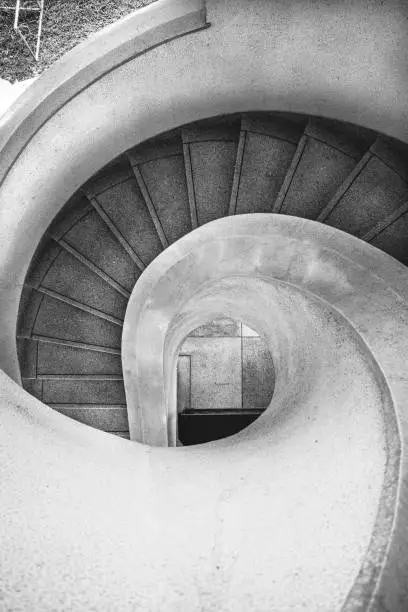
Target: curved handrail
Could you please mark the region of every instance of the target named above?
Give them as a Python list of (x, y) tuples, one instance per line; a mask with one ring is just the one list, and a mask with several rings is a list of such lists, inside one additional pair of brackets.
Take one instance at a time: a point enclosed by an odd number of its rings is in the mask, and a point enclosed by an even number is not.
[[(344, 408), (344, 398), (339, 403), (336, 385), (345, 373), (338, 365), (337, 383), (331, 382), (334, 364), (341, 340), (326, 353), (328, 340), (323, 339), (310, 318), (303, 300), (318, 300), (329, 309), (319, 320), (322, 330), (340, 315), (348, 322), (339, 323), (344, 332), (349, 324), (362, 344), (349, 353), (350, 365), (359, 353), (370, 355), (376, 364), (378, 391), (383, 407), (387, 457), (382, 495), (371, 543), (357, 580), (343, 609), (354, 610), (358, 598), (367, 605), (378, 591), (394, 598), (397, 591), (403, 596), (402, 584), (393, 579), (390, 589), (387, 573), (380, 570), (402, 562), (398, 547), (405, 534), (406, 506), (403, 500), (407, 488), (408, 461), (404, 455), (405, 437), (408, 427), (404, 396), (408, 389), (406, 370), (406, 339), (408, 335), (407, 270), (389, 256), (347, 234), (315, 222), (288, 216), (251, 214), (226, 218), (207, 224), (187, 235), (158, 256), (140, 278), (132, 293), (127, 309), (122, 340), (122, 357), (131, 439), (154, 445), (175, 446), (177, 410), (175, 379), (177, 352), (182, 341), (191, 330), (209, 320), (221, 315), (242, 320), (262, 333), (269, 344), (276, 372), (276, 384), (274, 396), (257, 429), (253, 425), (248, 431), (265, 435), (293, 410), (299, 411), (310, 400), (317, 406), (325, 401), (328, 412), (335, 413)], [(286, 302), (280, 296), (282, 283), (300, 293)], [(366, 385), (358, 378), (358, 365), (353, 375), (360, 389)], [(368, 397), (354, 407), (362, 411)], [(403, 299), (397, 286), (402, 286)]]
[(161, 0), (156, 3), (134, 12), (95, 34), (86, 41), (78, 45), (50, 68), (25, 92), (18, 99), (0, 120), (0, 187), (12, 165), (41, 127), (60, 109), (83, 90), (124, 63), (148, 51), (177, 37), (207, 27), (204, 0)]
[[(70, 598), (75, 590), (77, 610), (94, 606), (132, 610), (147, 598), (152, 610), (161, 606), (164, 596), (170, 609), (218, 609), (231, 602), (230, 593), (259, 609), (282, 608), (282, 601), (292, 609), (308, 600), (311, 610), (318, 597), (324, 609), (359, 610), (385, 602), (389, 610), (400, 612), (405, 591), (404, 546), (406, 508), (404, 500), (407, 473), (405, 400), (408, 382), (403, 376), (408, 325), (408, 305), (387, 285), (386, 270), (390, 279), (401, 274), (401, 266), (388, 256), (333, 228), (286, 216), (244, 215), (216, 221), (193, 232), (168, 250), (173, 257), (159, 257), (141, 278), (143, 306), (132, 301), (126, 318), (125, 360), (133, 350), (131, 321), (137, 306), (141, 331), (148, 325), (150, 350), (142, 360), (156, 375), (155, 358), (163, 349), (166, 355), (164, 374), (174, 378), (174, 356), (184, 333), (208, 316), (216, 316), (220, 309), (229, 316), (242, 316), (266, 337), (276, 365), (276, 387), (272, 402), (260, 419), (238, 435), (205, 445), (173, 449), (155, 448), (118, 439), (70, 420), (36, 401), (0, 372), (3, 409), (0, 440), (4, 492), (0, 538), (8, 562), (4, 574), (10, 587), (5, 593), (5, 606), (12, 607), (14, 587), (31, 608), (54, 609), (57, 595), (62, 609), (73, 608)], [(205, 265), (211, 252), (229, 267), (202, 284), (211, 267)], [(238, 272), (228, 244), (228, 234), (243, 258)], [(196, 577), (213, 586), (203, 602)], [(369, 271), (382, 258), (382, 276)], [(84, 569), (89, 563), (96, 569), (84, 581)], [(144, 378), (147, 397), (152, 379)], [(245, 276), (256, 265), (258, 274)], [(67, 547), (71, 566), (66, 571)], [(255, 246), (250, 241), (258, 233)]]

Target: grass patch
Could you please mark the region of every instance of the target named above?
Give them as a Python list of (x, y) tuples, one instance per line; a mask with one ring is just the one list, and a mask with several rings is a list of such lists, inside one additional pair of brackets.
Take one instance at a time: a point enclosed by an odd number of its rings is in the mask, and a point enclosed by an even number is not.
[[(37, 76), (65, 53), (95, 32), (137, 9), (152, 3), (155, 0), (46, 0), (41, 42), (40, 58), (37, 64), (18, 34), (12, 28), (14, 16), (13, 12), (0, 11), (0, 77), (13, 82)], [(27, 16), (21, 20), (27, 32), (36, 30), (37, 16)], [(14, 5), (14, 0), (7, 0), (10, 5)]]

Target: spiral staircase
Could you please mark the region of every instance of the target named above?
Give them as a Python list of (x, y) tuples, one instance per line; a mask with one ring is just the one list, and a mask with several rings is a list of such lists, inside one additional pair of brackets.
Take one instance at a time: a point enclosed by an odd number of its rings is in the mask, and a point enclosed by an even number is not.
[[(29, 88), (0, 122), (0, 400), (1, 519), (0, 524), (0, 608), (11, 611), (158, 610), (197, 611), (275, 610), (402, 612), (408, 609), (407, 501), (408, 497), (406, 339), (408, 335), (408, 149), (404, 41), (408, 13), (405, 3), (341, 4), (253, 0), (162, 0), (123, 20), (73, 51)], [(175, 449), (178, 431), (176, 391), (177, 358), (182, 341), (196, 328), (221, 316), (241, 320), (263, 337), (272, 355), (276, 378), (272, 402), (254, 423), (236, 435), (207, 444)]]
[(160, 252), (196, 227), (229, 215), (255, 213), (292, 215), (317, 221), (338, 228), (372, 244), (406, 263), (408, 256), (406, 230), (408, 207), (408, 149), (403, 143), (366, 129), (332, 120), (280, 113), (247, 113), (211, 119), (181, 127), (128, 151), (114, 160), (74, 194), (48, 229), (34, 257), (24, 285), (17, 335), (24, 388), (45, 403), (65, 414), (97, 428), (129, 436), (121, 360), (121, 334), (128, 298), (141, 273)]

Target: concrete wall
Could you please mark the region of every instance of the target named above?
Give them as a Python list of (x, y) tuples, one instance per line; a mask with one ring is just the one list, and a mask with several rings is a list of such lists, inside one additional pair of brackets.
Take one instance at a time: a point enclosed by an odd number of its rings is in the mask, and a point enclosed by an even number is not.
[[(277, 390), (270, 408), (250, 428), (233, 438), (202, 446), (174, 449), (156, 448), (120, 440), (67, 419), (27, 395), (4, 374), (0, 375), (3, 411), (0, 427), (2, 518), (0, 526), (3, 602), (5, 610), (106, 610), (163, 609), (186, 612), (217, 609), (226, 612), (238, 610), (365, 610), (376, 588), (390, 610), (403, 611), (405, 547), (400, 548), (406, 524), (399, 491), (404, 492), (404, 455), (399, 455), (395, 416), (403, 432), (405, 428), (407, 306), (389, 284), (408, 277), (405, 269), (383, 253), (338, 231), (315, 223), (276, 215), (268, 219), (246, 219), (235, 248), (247, 263), (272, 262), (270, 281), (249, 276), (203, 285), (199, 266), (193, 276), (187, 259), (201, 255), (195, 250), (186, 258), (193, 240), (208, 238), (209, 271), (219, 270), (209, 256), (229, 258), (228, 250), (215, 248), (211, 240), (229, 234), (244, 218), (224, 219), (195, 231), (156, 260), (142, 281), (142, 289), (149, 290), (153, 310), (160, 306), (152, 330), (145, 326), (152, 350), (159, 348), (154, 339), (165, 317), (180, 305), (173, 298), (178, 286), (171, 277), (163, 294), (169, 302), (157, 301), (161, 288), (148, 282), (165, 278), (171, 255), (188, 265), (175, 275), (201, 288), (196, 298), (204, 320), (189, 321), (188, 329), (177, 328), (182, 337), (221, 308), (227, 316), (240, 316), (267, 337), (277, 365)], [(257, 222), (264, 240), (256, 239), (271, 255), (260, 259), (260, 250), (244, 248)], [(171, 333), (169, 349), (176, 354), (180, 343)], [(193, 307), (192, 301), (180, 313), (182, 323)], [(144, 355), (151, 369), (156, 353)]]
[[(243, 432), (209, 448), (220, 457), (229, 448), (234, 448), (244, 461), (251, 457), (251, 464), (265, 485), (270, 482), (272, 466), (293, 476), (292, 467), (302, 455), (305, 472), (296, 470), (296, 483), (306, 477), (309, 452), (299, 440), (311, 428), (316, 434), (310, 442), (319, 447), (319, 468), (330, 473), (329, 479), (339, 495), (339, 482), (330, 468), (336, 454), (336, 440), (345, 425), (335, 421), (347, 410), (347, 423), (355, 425), (371, 405), (372, 383), (365, 382), (358, 364), (360, 357), (374, 359), (373, 374), (377, 386), (374, 392), (381, 406), (383, 446), (372, 429), (368, 434), (371, 466), (381, 463), (379, 449), (386, 449), (385, 463), (378, 468), (384, 479), (370, 536), (360, 548), (366, 550), (349, 593), (344, 599), (344, 610), (367, 606), (375, 585), (392, 601), (398, 581), (379, 571), (379, 566), (390, 567), (397, 562), (401, 575), (408, 569), (398, 544), (404, 532), (404, 510), (397, 500), (397, 487), (405, 491), (405, 477), (400, 478), (400, 449), (394, 410), (399, 426), (405, 427), (405, 396), (407, 383), (403, 345), (408, 313), (406, 303), (396, 295), (388, 283), (407, 276), (405, 268), (369, 245), (334, 229), (306, 220), (280, 215), (258, 214), (225, 218), (197, 229), (164, 251), (141, 276), (131, 296), (126, 315), (122, 348), (127, 403), (132, 438), (154, 445), (173, 445), (175, 441), (176, 396), (175, 389), (177, 354), (182, 340), (192, 329), (221, 315), (244, 320), (266, 338), (275, 365), (276, 383), (272, 401), (262, 416)], [(341, 458), (350, 486), (358, 467), (346, 442)], [(291, 447), (290, 460), (283, 449), (275, 446), (280, 429)], [(331, 586), (345, 576), (345, 568), (337, 565), (335, 580), (329, 569)], [(354, 348), (345, 349), (344, 343), (351, 329), (356, 334)], [(320, 480), (316, 493), (319, 500), (328, 499), (328, 492)], [(302, 574), (320, 554), (311, 554), (301, 563)], [(342, 548), (340, 558), (352, 568), (339, 539), (328, 537)], [(292, 507), (280, 489), (279, 500), (286, 512)], [(342, 595), (337, 603), (325, 601), (321, 609), (338, 609)], [(265, 505), (277, 496), (273, 486), (264, 497)], [(287, 541), (293, 560), (303, 553)], [(347, 499), (349, 503), (364, 487), (361, 481)], [(314, 497), (310, 491), (295, 503), (302, 504)], [(298, 604), (297, 592), (290, 601), (295, 610)], [(326, 454), (322, 447), (322, 435), (328, 444)], [(372, 488), (375, 478), (372, 471), (368, 479)], [(279, 464), (284, 455), (288, 458), (288, 465)], [(323, 527), (313, 521), (317, 534)], [(338, 504), (332, 500), (333, 518)], [(325, 558), (336, 556), (332, 548)], [(137, 351), (139, 346), (150, 347), (143, 352)], [(366, 512), (372, 503), (366, 498)], [(369, 523), (368, 515), (359, 526)], [(345, 547), (350, 551), (354, 545), (349, 542)], [(344, 524), (341, 532), (344, 537), (347, 530)], [(391, 323), (389, 316), (399, 318)], [(282, 576), (273, 584), (281, 584)]]
[(192, 331), (180, 347), (178, 363), (178, 410), (257, 409), (265, 409), (271, 401), (274, 384), (274, 373), (272, 359), (265, 341), (253, 330), (237, 321), (220, 319)]

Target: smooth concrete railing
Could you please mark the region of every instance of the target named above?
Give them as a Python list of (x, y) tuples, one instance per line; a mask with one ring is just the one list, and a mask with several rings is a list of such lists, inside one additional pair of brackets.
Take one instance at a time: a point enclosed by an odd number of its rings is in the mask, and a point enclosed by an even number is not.
[[(29, 396), (4, 374), (0, 374), (3, 410), (0, 425), (2, 516), (0, 527), (3, 602), (4, 609), (74, 610), (103, 609), (233, 610), (240, 609), (275, 610), (404, 610), (406, 599), (406, 484), (407, 378), (405, 373), (408, 305), (392, 286), (408, 276), (405, 268), (385, 254), (337, 230), (308, 221), (283, 216), (245, 215), (216, 221), (196, 230), (162, 253), (143, 274), (129, 304), (124, 330), (123, 353), (129, 408), (141, 409), (143, 433), (146, 442), (161, 443), (172, 430), (167, 417), (174, 407), (175, 355), (185, 333), (206, 319), (220, 314), (242, 318), (266, 338), (276, 366), (276, 387), (270, 406), (255, 423), (232, 438), (193, 447), (165, 448), (115, 438), (66, 418)], [(158, 378), (144, 378), (146, 368)], [(148, 330), (148, 345), (142, 344)]]
[(4, 180), (15, 161), (38, 131), (64, 106), (94, 83), (122, 65), (154, 48), (182, 35), (193, 32), (206, 26), (204, 0), (161, 0), (158, 7), (151, 6), (131, 14), (94, 35), (86, 42), (76, 47), (44, 73), (39, 81), (31, 86), (28, 93), (20, 97), (13, 107), (0, 122), (0, 148), (2, 155), (0, 162), (0, 184)]
[[(264, 475), (272, 513), (277, 492), (267, 485), (275, 469), (284, 470), (279, 461), (297, 461), (302, 455), (308, 479), (314, 470), (306, 467), (312, 447), (303, 447), (304, 435), (310, 444), (319, 444), (318, 457), (329, 481), (340, 497), (331, 501), (332, 519), (345, 502), (341, 489), (352, 504), (364, 488), (361, 481), (353, 491), (352, 479), (366, 464), (368, 486), (374, 488), (377, 476), (382, 482), (378, 502), (363, 495), (368, 506), (376, 507), (376, 519), (373, 523), (366, 517), (365, 528), (372, 524), (370, 544), (354, 569), (356, 578), (344, 605), (344, 610), (368, 609), (370, 602), (390, 601), (387, 609), (404, 610), (397, 597), (405, 597), (403, 578), (387, 574), (393, 566), (406, 576), (408, 565), (400, 548), (404, 537), (407, 508), (405, 504), (407, 463), (401, 462), (407, 429), (406, 396), (408, 385), (406, 366), (408, 327), (407, 270), (393, 259), (353, 237), (311, 221), (285, 216), (256, 214), (225, 218), (193, 231), (163, 252), (147, 269), (137, 283), (128, 304), (123, 333), (122, 354), (131, 438), (155, 446), (176, 444), (176, 364), (179, 345), (192, 329), (220, 315), (240, 319), (263, 335), (273, 357), (276, 374), (275, 391), (270, 406), (257, 422), (221, 447), (227, 452), (230, 447), (251, 457), (253, 470)], [(344, 524), (332, 541), (333, 549), (324, 555), (329, 560), (337, 550), (339, 564), (328, 579), (335, 584), (352, 560), (345, 553), (353, 544), (339, 545), (347, 530)], [(321, 480), (313, 485), (311, 477), (310, 486), (318, 495), (313, 522), (331, 494)], [(357, 446), (372, 453), (363, 459), (352, 455), (354, 434)], [(317, 553), (309, 552), (300, 564), (304, 572)], [(286, 472), (289, 489), (292, 478), (299, 483), (299, 472)], [(279, 495), (283, 507), (292, 507), (280, 488)], [(338, 453), (342, 456), (342, 467), (331, 465)], [(337, 609), (333, 601), (320, 609)], [(273, 584), (287, 579), (276, 574)], [(310, 504), (310, 491), (301, 503)], [(301, 556), (300, 539), (295, 557)], [(348, 474), (341, 485), (343, 468)], [(349, 517), (350, 525), (359, 520)], [(304, 518), (295, 518), (304, 526)]]

